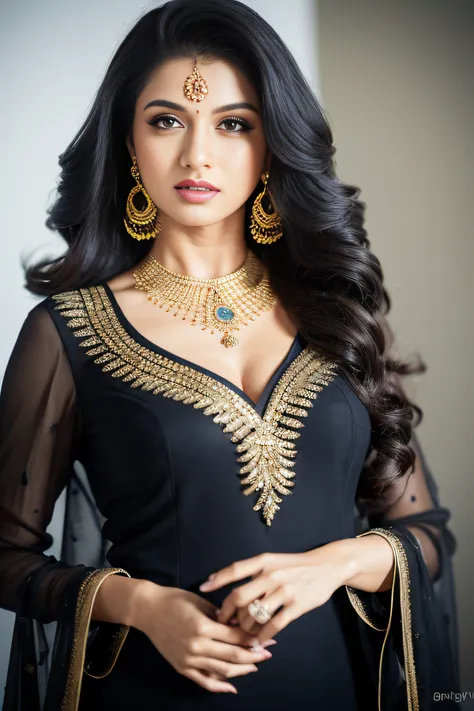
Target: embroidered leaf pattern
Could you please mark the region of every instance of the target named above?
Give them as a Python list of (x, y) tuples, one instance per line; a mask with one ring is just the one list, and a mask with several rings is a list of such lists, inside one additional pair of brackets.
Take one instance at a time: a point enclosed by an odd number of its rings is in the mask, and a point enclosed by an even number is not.
[(245, 495), (259, 494), (253, 509), (261, 512), (266, 524), (270, 527), (283, 497), (292, 493), (296, 452), (294, 441), (299, 437), (303, 422), (319, 393), (336, 375), (337, 364), (321, 356), (308, 346), (291, 362), (271, 394), (263, 416), (235, 391), (218, 380), (194, 368), (175, 361), (142, 345), (132, 338), (120, 322), (104, 287), (99, 285), (60, 293), (52, 296), (56, 303), (55, 307), (66, 320), (76, 337), (83, 339), (79, 344), (102, 370), (136, 388), (191, 405), (223, 427), (223, 432), (232, 434), (231, 439), (240, 455), (236, 461), (243, 464), (239, 472)]

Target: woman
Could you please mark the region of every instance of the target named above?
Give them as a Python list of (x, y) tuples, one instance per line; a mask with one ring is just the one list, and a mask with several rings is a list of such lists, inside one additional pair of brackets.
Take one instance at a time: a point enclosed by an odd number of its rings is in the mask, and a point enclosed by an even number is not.
[[(454, 540), (420, 454), (416, 455), (412, 420), (419, 409), (402, 393), (401, 376), (424, 369), (395, 357), (385, 316), (390, 306), (379, 261), (370, 251), (357, 189), (341, 183), (334, 174), (332, 134), (320, 107), (283, 41), (259, 15), (236, 0), (173, 0), (143, 16), (116, 51), (83, 128), (61, 157), (60, 191), (47, 222), (69, 245), (63, 257), (26, 268), (27, 288), (46, 297), (29, 312), (9, 361), (1, 394), (1, 452), (0, 605), (17, 613), (5, 698), (5, 709), (157, 709), (315, 709), (434, 709), (434, 693), (456, 691), (454, 610), (449, 591)], [(44, 555), (52, 540), (46, 531), (56, 499), (67, 486), (66, 521), (61, 559)]]

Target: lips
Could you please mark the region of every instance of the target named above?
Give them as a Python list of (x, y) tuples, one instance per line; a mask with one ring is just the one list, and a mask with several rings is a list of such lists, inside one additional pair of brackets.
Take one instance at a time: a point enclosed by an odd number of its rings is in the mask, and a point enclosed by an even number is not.
[[(220, 192), (218, 188), (206, 181), (200, 180), (196, 181), (189, 179), (187, 179), (182, 181), (175, 185), (175, 189), (186, 188), (205, 188), (210, 191)], [(205, 190), (199, 190), (196, 192), (208, 192)]]

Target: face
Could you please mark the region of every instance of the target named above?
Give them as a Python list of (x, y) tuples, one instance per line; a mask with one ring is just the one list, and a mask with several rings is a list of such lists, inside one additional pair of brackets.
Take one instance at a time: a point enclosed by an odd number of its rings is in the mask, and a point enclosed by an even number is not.
[[(133, 125), (133, 136), (126, 141), (130, 156), (136, 155), (141, 182), (158, 208), (162, 225), (173, 222), (186, 226), (203, 226), (214, 224), (236, 214), (240, 209), (243, 219), (246, 201), (255, 189), (264, 171), (269, 169), (269, 157), (263, 130), (258, 97), (252, 86), (241, 72), (225, 61), (217, 60), (203, 62), (198, 59), (197, 66), (208, 87), (208, 93), (201, 102), (194, 102), (186, 98), (183, 87), (194, 66), (193, 58), (181, 58), (167, 61), (156, 70), (137, 100)], [(219, 190), (211, 199), (198, 203), (188, 202), (175, 186), (184, 179), (205, 180)], [(226, 105), (243, 103), (252, 105), (223, 109)], [(174, 103), (172, 107), (163, 105), (163, 101)]]

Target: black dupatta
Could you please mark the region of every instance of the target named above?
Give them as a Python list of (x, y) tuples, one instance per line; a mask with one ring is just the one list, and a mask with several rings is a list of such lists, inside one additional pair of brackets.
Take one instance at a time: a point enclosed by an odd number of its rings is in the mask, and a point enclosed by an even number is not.
[[(368, 520), (358, 519), (358, 537), (373, 534), (384, 536), (392, 547), (395, 563), (391, 590), (380, 593), (369, 593), (346, 586), (350, 601), (364, 624), (360, 625), (363, 644), (369, 661), (374, 683), (378, 689), (378, 705), (380, 711), (439, 711), (441, 701), (444, 709), (460, 709), (460, 690), (457, 613), (452, 558), (456, 549), (456, 540), (447, 526), (450, 516), (449, 510), (440, 506), (437, 487), (418, 442), (414, 436), (424, 473), (435, 508), (385, 522), (380, 516)], [(436, 549), (440, 563), (438, 572), (434, 580), (430, 577), (418, 540), (409, 526), (421, 527), (427, 533)], [(437, 530), (438, 535), (434, 535), (431, 526)]]

